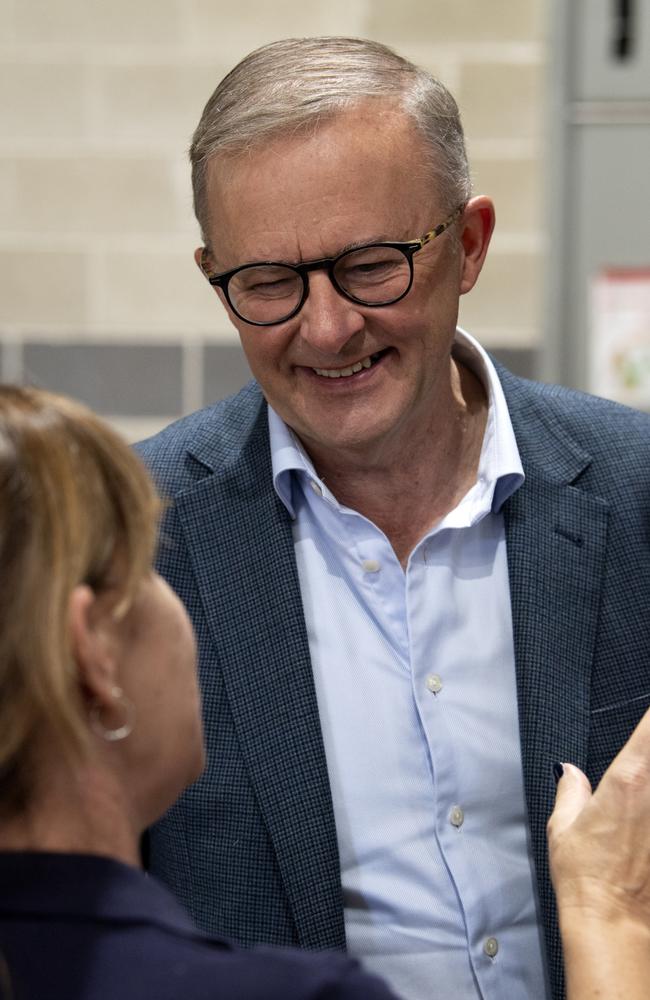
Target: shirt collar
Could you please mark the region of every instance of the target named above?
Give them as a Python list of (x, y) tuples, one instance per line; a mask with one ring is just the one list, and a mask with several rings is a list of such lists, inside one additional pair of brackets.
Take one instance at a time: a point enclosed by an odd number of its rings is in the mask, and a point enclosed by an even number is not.
[(292, 493), (294, 479), (292, 473), (303, 474), (313, 479), (318, 479), (312, 462), (297, 436), (269, 405), (268, 410), (270, 449), (271, 449), (273, 482), (276, 492), (291, 516), (296, 518)]
[(504, 393), (493, 363), (488, 354), (474, 338), (461, 328), (457, 328), (453, 350), (454, 356), (469, 368), (483, 384), (488, 396), (488, 413), (479, 463), (477, 481), (484, 486), (490, 509), (495, 513), (499, 512), (505, 502), (524, 482), (525, 476)]
[[(477, 481), (481, 491), (483, 504), (494, 512), (498, 512), (508, 498), (521, 486), (525, 477), (504, 394), (494, 366), (488, 354), (471, 335), (457, 327), (453, 350), (454, 355), (475, 374), (486, 390), (488, 397), (488, 414), (479, 464)], [(291, 516), (295, 517), (293, 495), (294, 473), (319, 481), (324, 495), (328, 490), (318, 478), (312, 462), (297, 436), (269, 405), (269, 432), (274, 488)]]

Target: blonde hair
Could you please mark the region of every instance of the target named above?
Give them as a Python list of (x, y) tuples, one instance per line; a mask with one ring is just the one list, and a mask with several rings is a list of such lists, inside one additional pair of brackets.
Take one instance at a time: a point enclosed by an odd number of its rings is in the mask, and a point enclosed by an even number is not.
[(223, 153), (242, 153), (266, 138), (294, 134), (306, 128), (315, 128), (363, 100), (390, 99), (409, 116), (425, 143), (430, 173), (439, 186), (439, 193), (450, 209), (470, 199), (471, 183), (462, 125), (456, 100), (440, 81), (381, 43), (366, 39), (327, 36), (285, 39), (271, 43), (251, 52), (221, 81), (207, 103), (194, 134), (190, 150), (195, 213), (201, 228), (203, 240), (208, 245), (209, 213), (207, 195), (207, 167), (212, 158)]
[(124, 614), (152, 563), (155, 548), (159, 502), (146, 470), (124, 441), (84, 405), (42, 390), (0, 385), (0, 765), (0, 808), (6, 812), (23, 808), (30, 798), (33, 741), (45, 724), (61, 737), (62, 745), (71, 752), (82, 752), (88, 738), (86, 715), (72, 656), (68, 619), (69, 599), (75, 587), (84, 582), (98, 592), (111, 586), (115, 593), (115, 615)]

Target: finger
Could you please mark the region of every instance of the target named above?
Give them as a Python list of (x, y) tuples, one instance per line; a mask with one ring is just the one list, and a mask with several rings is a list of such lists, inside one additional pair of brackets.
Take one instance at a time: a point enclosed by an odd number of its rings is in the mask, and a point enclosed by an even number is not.
[(555, 805), (549, 821), (549, 832), (556, 836), (570, 827), (592, 796), (592, 791), (588, 779), (580, 769), (571, 764), (563, 764), (564, 772), (558, 783)]

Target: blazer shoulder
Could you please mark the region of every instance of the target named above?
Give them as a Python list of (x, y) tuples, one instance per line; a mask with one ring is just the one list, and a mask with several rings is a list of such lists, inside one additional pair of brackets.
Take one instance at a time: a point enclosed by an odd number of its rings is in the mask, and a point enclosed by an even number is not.
[(234, 462), (259, 425), (260, 418), (265, 410), (264, 399), (257, 383), (252, 381), (236, 394), (175, 421), (156, 434), (135, 444), (134, 448), (150, 471), (159, 489), (168, 497), (173, 497), (195, 481), (210, 472)]
[(598, 397), (562, 386), (531, 381), (517, 377), (500, 366), (497, 366), (517, 439), (528, 448), (541, 454), (550, 437), (560, 446), (570, 444), (587, 454), (595, 466), (612, 474), (647, 481), (650, 477), (650, 414)]

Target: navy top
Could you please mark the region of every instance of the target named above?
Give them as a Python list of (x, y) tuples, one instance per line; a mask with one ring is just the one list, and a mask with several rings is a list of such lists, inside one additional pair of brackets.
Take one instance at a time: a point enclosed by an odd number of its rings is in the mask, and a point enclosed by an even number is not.
[(109, 858), (87, 855), (0, 852), (0, 970), (0, 1000), (181, 1000), (288, 1000), (395, 1000), (384, 983), (362, 971), (357, 963), (341, 954), (265, 948), (243, 949), (224, 939), (211, 938), (197, 930), (170, 892), (137, 869)]

